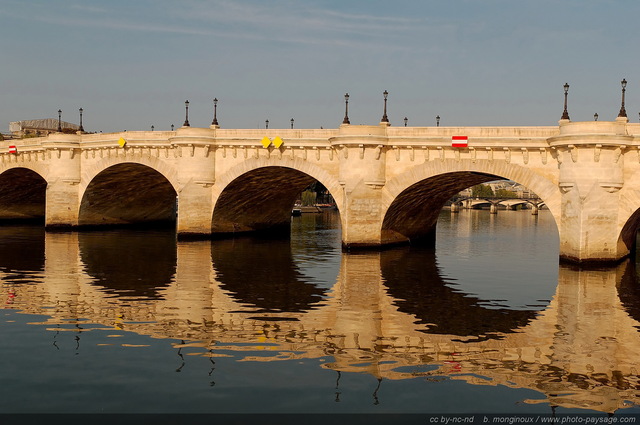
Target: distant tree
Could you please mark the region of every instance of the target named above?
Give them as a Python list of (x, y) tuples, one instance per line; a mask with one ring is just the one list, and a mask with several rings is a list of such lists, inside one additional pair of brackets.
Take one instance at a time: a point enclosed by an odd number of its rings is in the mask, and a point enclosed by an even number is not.
[(311, 190), (306, 190), (302, 193), (301, 198), (303, 207), (304, 206), (311, 206), (315, 204), (316, 203), (317, 193)]
[(492, 189), (489, 185), (480, 184), (472, 187), (472, 197), (477, 197), (481, 198), (488, 197), (495, 197), (494, 193)]
[[(314, 192), (315, 196), (312, 204), (304, 204), (304, 198), (303, 201), (303, 205), (312, 205), (320, 203), (323, 204), (331, 204), (335, 203), (332, 196), (324, 185), (318, 181), (316, 181), (310, 185), (302, 192)], [(310, 194), (304, 195), (308, 197), (314, 196)]]
[(4, 136), (0, 133), (0, 141), (3, 141), (4, 140)]
[(497, 189), (495, 192), (495, 197), (500, 198), (515, 198), (517, 197), (515, 193), (509, 190), (505, 189)]

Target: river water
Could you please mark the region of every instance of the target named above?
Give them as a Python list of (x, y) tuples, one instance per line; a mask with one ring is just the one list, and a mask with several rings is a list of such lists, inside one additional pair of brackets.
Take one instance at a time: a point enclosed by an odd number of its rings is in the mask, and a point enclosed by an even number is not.
[(5, 413), (458, 413), (558, 414), (567, 413), (640, 413), (640, 289), (634, 260), (612, 268), (588, 270), (558, 264), (558, 232), (548, 210), (534, 216), (527, 211), (464, 211), (454, 215), (444, 209), (438, 223), (436, 249), (397, 248), (381, 252), (341, 253), (339, 214), (330, 212), (293, 217), (291, 240), (245, 238), (208, 242), (177, 242), (173, 232), (160, 230), (120, 230), (79, 233), (46, 233), (38, 226), (0, 226), (1, 329), (0, 412)]

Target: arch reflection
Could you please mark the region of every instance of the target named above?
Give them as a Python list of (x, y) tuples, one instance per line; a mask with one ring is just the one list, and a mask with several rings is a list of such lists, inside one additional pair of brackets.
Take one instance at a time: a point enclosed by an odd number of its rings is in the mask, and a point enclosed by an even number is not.
[(294, 262), (289, 239), (273, 238), (239, 238), (228, 240), (216, 240), (211, 245), (211, 256), (217, 280), (221, 288), (230, 294), (238, 304), (248, 307), (241, 310), (251, 309), (256, 313), (291, 312), (301, 312), (310, 310), (324, 298), (325, 290), (307, 281)]
[[(400, 268), (423, 268), (436, 273), (427, 275), (430, 285), (447, 286), (432, 264), (423, 260), (421, 266), (410, 252), (366, 253), (357, 255), (339, 254), (340, 270), (334, 286), (323, 295), (322, 303), (312, 303), (322, 294), (316, 289), (292, 299), (260, 300), (266, 293), (254, 285), (271, 281), (252, 280), (245, 289), (241, 280), (230, 279), (237, 266), (230, 265), (233, 259), (255, 272), (259, 267), (255, 255), (268, 252), (275, 264), (285, 269), (272, 276), (296, 288), (307, 283), (282, 246), (272, 240), (264, 247), (211, 244), (207, 242), (179, 243), (173, 253), (176, 259), (166, 261), (175, 268), (175, 274), (161, 273), (153, 297), (130, 297), (128, 292), (106, 291), (95, 284), (95, 275), (106, 270), (96, 268), (97, 259), (104, 251), (99, 239), (80, 241), (77, 234), (46, 234), (44, 270), (35, 281), (20, 286), (11, 308), (41, 314), (48, 307), (46, 324), (70, 327), (70, 320), (98, 323), (103, 327), (83, 326), (83, 332), (122, 329), (155, 338), (168, 338), (183, 342), (173, 347), (189, 346), (207, 357), (232, 355), (237, 360), (262, 362), (331, 357), (322, 367), (340, 372), (343, 383), (350, 373), (367, 373), (379, 380), (462, 380), (473, 385), (501, 386), (534, 390), (540, 395), (523, 402), (609, 412), (640, 404), (640, 331), (640, 324), (635, 316), (640, 304), (640, 299), (631, 288), (638, 285), (634, 263), (626, 262), (612, 269), (589, 270), (560, 266), (557, 289), (548, 307), (523, 321), (517, 314), (502, 322), (487, 313), (484, 320), (497, 322), (490, 329), (502, 338), (477, 338), (487, 333), (486, 328), (474, 328), (475, 333), (425, 311), (430, 308), (427, 302), (421, 306), (414, 293), (403, 286), (408, 274)], [(469, 314), (480, 314), (481, 301), (462, 302), (441, 288), (433, 296), (441, 295)], [(0, 289), (5, 300), (19, 270), (12, 275), (1, 270), (4, 283)], [(428, 322), (440, 319), (437, 332)], [(157, 257), (147, 263), (148, 268), (159, 261)], [(461, 329), (465, 332), (473, 338), (461, 338)]]
[(538, 313), (528, 310), (518, 310), (489, 306), (491, 300), (483, 300), (456, 290), (444, 279), (437, 265), (435, 249), (419, 248), (407, 248), (386, 251), (381, 254), (380, 267), (384, 284), (390, 296), (396, 299), (395, 303), (401, 311), (416, 317), (418, 323), (428, 325), (424, 332), (432, 334), (449, 334), (472, 338), (478, 341), (503, 338), (505, 333), (513, 332), (529, 323)]
[(637, 262), (628, 261), (628, 265), (625, 269), (617, 285), (619, 298), (626, 312), (635, 320), (640, 322), (640, 270)]
[(77, 237), (81, 260), (84, 265), (86, 273), (92, 278), (92, 283), (110, 293), (137, 297), (156, 298), (160, 297), (160, 289), (170, 285), (175, 274), (176, 268), (176, 238), (173, 230), (148, 230), (144, 231), (124, 230), (117, 230), (80, 232)]
[(21, 284), (35, 281), (37, 275), (44, 270), (45, 264), (45, 232), (43, 226), (32, 226), (11, 225), (7, 226), (0, 226), (0, 281), (13, 284)]

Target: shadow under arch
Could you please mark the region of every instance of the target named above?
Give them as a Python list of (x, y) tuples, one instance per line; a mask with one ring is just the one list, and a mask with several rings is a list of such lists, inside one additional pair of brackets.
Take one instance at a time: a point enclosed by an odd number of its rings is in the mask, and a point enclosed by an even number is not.
[[(177, 172), (175, 168), (164, 160), (159, 157), (142, 154), (133, 154), (130, 148), (124, 148), (123, 154), (119, 155), (108, 155), (89, 164), (82, 170), (82, 176), (80, 184), (81, 191), (86, 190), (86, 186), (94, 180), (96, 176), (107, 169), (119, 164), (128, 163), (137, 164), (149, 167), (155, 170), (164, 176), (172, 185), (177, 192), (180, 187), (177, 181)], [(126, 152), (131, 152), (130, 156), (126, 156)]]
[(130, 297), (141, 297), (147, 299), (160, 299), (160, 290), (171, 285), (176, 272), (177, 262), (177, 249), (175, 231), (167, 229), (162, 229), (138, 231), (130, 229), (114, 229), (101, 231), (78, 232), (78, 243), (81, 261), (84, 265), (84, 271), (93, 278), (91, 284), (102, 288), (108, 293)]
[[(628, 250), (632, 254), (637, 251), (638, 243), (638, 232), (640, 229), (640, 208), (637, 208), (627, 220), (621, 230), (618, 239), (618, 247)], [(634, 259), (635, 255), (631, 255), (631, 258)]]
[(44, 224), (47, 181), (35, 171), (25, 168), (17, 167), (6, 170), (0, 174), (0, 220), (16, 222), (23, 221), (32, 221)]
[(517, 310), (504, 308), (486, 307), (487, 302), (454, 289), (443, 278), (437, 265), (435, 250), (424, 247), (404, 247), (383, 251), (380, 260), (383, 285), (387, 287), (389, 296), (393, 297), (400, 311), (415, 317), (418, 324), (426, 324), (430, 326), (426, 332), (430, 334), (440, 334), (455, 335), (465, 338), (465, 342), (476, 342), (491, 339), (502, 339), (504, 334), (513, 332), (525, 326), (535, 318), (538, 312), (531, 310)]
[[(223, 188), (216, 201), (213, 213), (211, 229), (214, 237), (223, 237), (241, 233), (267, 233), (287, 235), (290, 233), (291, 219), (291, 212), (298, 195), (314, 181), (322, 181), (302, 171), (285, 166), (277, 165), (266, 165), (245, 172), (232, 180)], [(330, 187), (325, 185), (332, 194)]]
[(171, 224), (176, 222), (176, 191), (170, 182), (159, 172), (148, 166), (136, 163), (128, 162), (114, 165), (97, 174), (87, 187), (83, 195), (79, 210), (78, 225), (82, 227), (107, 226), (135, 224)]
[[(304, 312), (319, 307), (326, 294), (326, 290), (308, 281), (297, 267), (292, 257), (290, 240), (282, 238), (271, 238), (243, 237), (239, 238), (211, 241), (211, 256), (215, 273), (221, 288), (229, 292), (239, 305), (245, 305), (249, 309), (242, 312), (251, 311), (257, 313), (291, 313)], [(261, 320), (276, 320), (277, 318), (263, 318)]]

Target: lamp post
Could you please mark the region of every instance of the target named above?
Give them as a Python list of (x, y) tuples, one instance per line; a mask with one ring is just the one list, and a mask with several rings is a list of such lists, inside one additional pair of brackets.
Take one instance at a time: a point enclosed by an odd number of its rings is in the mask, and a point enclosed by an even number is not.
[(599, 115), (596, 113), (594, 113), (594, 121), (598, 121), (598, 119)]
[(294, 127), (294, 120), (292, 117), (290, 121), (291, 125), (291, 129), (295, 128)]
[(342, 123), (345, 124), (350, 124), (350, 121), (348, 117), (348, 105), (349, 95), (347, 92), (344, 96), (345, 102), (345, 115)]
[(436, 117), (436, 126), (439, 127), (440, 123), (440, 117), (438, 114)]
[(568, 83), (565, 83), (564, 88), (564, 110), (561, 119), (564, 120), (570, 120), (568, 113), (567, 106), (567, 101), (569, 85)]
[(622, 117), (626, 119), (627, 115), (625, 107), (625, 94), (627, 82), (625, 78), (621, 81), (622, 91), (622, 95), (621, 108), (618, 117)]
[(79, 108), (79, 112), (80, 120), (79, 130), (80, 132), (84, 132), (83, 123), (83, 108)]
[(269, 120), (267, 120), (269, 119), (265, 120), (265, 128), (268, 129), (269, 127)]
[(183, 126), (188, 127), (190, 126), (188, 119), (188, 114), (189, 102), (187, 99), (185, 102), (185, 121), (183, 124)]
[(404, 117), (404, 126), (407, 127), (408, 119), (407, 117)]
[(61, 120), (61, 116), (62, 112), (59, 108), (58, 113), (58, 121), (57, 132), (62, 132)]
[(388, 92), (386, 89), (383, 93), (384, 101), (384, 106), (383, 115), (381, 121), (381, 122), (385, 123), (389, 123), (389, 121), (387, 115), (387, 104)]
[(218, 99), (216, 98), (213, 99), (214, 109), (214, 113), (213, 118), (212, 125), (217, 126), (218, 126), (217, 115), (217, 105)]

